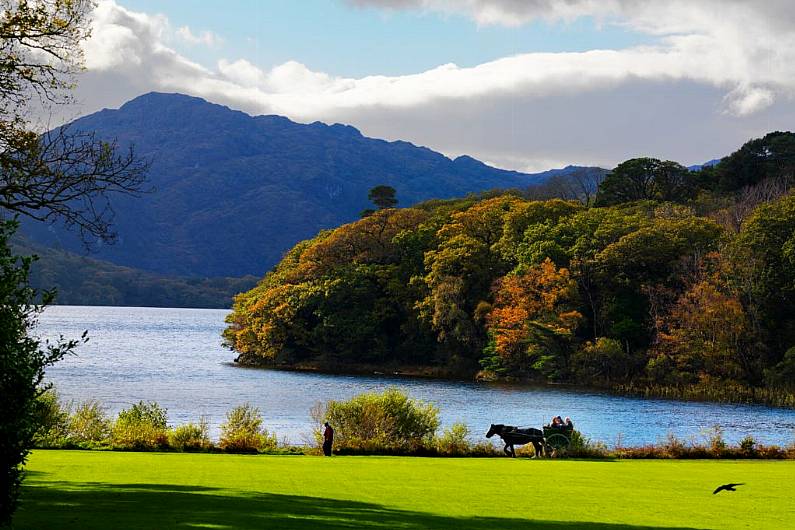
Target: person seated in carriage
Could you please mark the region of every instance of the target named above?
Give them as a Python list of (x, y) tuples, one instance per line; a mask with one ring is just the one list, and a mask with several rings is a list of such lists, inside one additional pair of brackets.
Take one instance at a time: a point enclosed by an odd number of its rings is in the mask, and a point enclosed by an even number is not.
[(573, 423), (570, 417), (566, 417), (564, 421), (560, 416), (556, 416), (552, 418), (549, 427), (561, 429), (565, 428), (568, 429), (573, 429)]

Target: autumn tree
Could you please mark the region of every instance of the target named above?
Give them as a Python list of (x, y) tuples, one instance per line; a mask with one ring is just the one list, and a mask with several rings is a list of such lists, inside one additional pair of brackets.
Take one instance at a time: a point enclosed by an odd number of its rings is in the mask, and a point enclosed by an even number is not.
[(673, 383), (702, 383), (714, 380), (758, 384), (762, 366), (751, 350), (750, 331), (746, 314), (742, 305), (737, 298), (721, 290), (715, 278), (706, 278), (694, 284), (679, 298), (669, 313), (665, 316), (659, 344), (652, 349), (648, 370), (657, 381), (667, 381)]
[(428, 289), (426, 297), (418, 304), (421, 317), (431, 324), (437, 335), (438, 340), (452, 353), (469, 352), (472, 356), (482, 348), (485, 337), (482, 328), (474, 321), (474, 311), (478, 304), (490, 298), (490, 288), (493, 281), (507, 272), (511, 268), (500, 256), (495, 247), (503, 233), (503, 217), (520, 201), (516, 197), (504, 196), (479, 202), (463, 211), (452, 214), (449, 221), (437, 231), (438, 246), (425, 254), (425, 267), (427, 272), (423, 280)]
[(550, 378), (558, 378), (565, 374), (573, 332), (580, 321), (582, 315), (575, 310), (576, 286), (567, 269), (558, 267), (549, 259), (521, 274), (510, 274), (495, 282), (493, 307), (485, 318), (490, 340), (482, 366), (495, 372), (529, 375), (539, 373)]

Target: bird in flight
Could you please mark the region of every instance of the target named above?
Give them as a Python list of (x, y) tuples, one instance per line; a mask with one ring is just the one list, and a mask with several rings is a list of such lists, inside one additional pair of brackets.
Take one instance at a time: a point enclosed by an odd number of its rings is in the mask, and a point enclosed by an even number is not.
[(713, 491), (713, 495), (718, 493), (723, 490), (728, 491), (736, 491), (735, 487), (738, 486), (746, 484), (744, 483), (731, 483), (729, 484), (725, 484), (720, 486)]

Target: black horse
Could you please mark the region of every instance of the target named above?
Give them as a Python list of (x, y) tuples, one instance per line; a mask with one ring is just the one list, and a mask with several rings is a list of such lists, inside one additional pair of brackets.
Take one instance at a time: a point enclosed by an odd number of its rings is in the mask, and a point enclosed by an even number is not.
[(532, 443), (535, 450), (535, 456), (538, 457), (542, 456), (544, 437), (543, 439), (543, 431), (533, 428), (521, 428), (499, 424), (491, 424), (489, 431), (486, 434), (487, 439), (496, 434), (502, 439), (505, 444), (504, 451), (508, 456), (515, 457), (515, 453), (514, 446)]

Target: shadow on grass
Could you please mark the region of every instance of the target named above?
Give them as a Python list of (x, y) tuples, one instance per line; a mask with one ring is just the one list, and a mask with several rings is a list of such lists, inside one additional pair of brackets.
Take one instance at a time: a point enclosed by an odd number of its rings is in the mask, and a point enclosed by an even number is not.
[(24, 487), (22, 507), (15, 516), (13, 528), (18, 530), (27, 529), (154, 529), (178, 528), (255, 529), (269, 528), (290, 529), (349, 529), (356, 528), (417, 530), (422, 529), (449, 529), (476, 530), (545, 528), (600, 529), (604, 530), (654, 528), (600, 523), (485, 517), (454, 517), (394, 509), (370, 503), (322, 498), (273, 494), (248, 494), (217, 490), (213, 488), (151, 484), (118, 484), (37, 482)]

